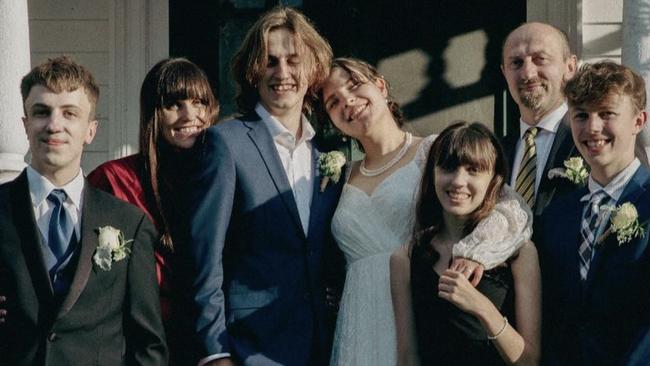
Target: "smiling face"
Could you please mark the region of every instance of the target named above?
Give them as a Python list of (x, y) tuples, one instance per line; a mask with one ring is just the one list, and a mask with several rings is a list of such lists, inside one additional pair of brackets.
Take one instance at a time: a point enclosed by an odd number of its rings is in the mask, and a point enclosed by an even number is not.
[(504, 45), (502, 71), (507, 82), (510, 94), (518, 105), (524, 122), (534, 125), (543, 117), (557, 108), (564, 102), (562, 91), (563, 84), (575, 74), (576, 62), (575, 56), (568, 54), (566, 42), (555, 28), (545, 24), (537, 23), (529, 23), (518, 28), (509, 35)]
[(258, 83), (257, 89), (259, 94), (260, 102), (270, 114), (276, 117), (293, 116), (301, 113), (304, 99), (308, 88), (308, 82), (306, 78), (306, 72), (297, 48), (294, 34), (285, 28), (278, 28), (269, 32), (267, 37), (268, 63)]
[(464, 220), (469, 215), (475, 211), (482, 203), (494, 175), (491, 170), (483, 170), (479, 167), (465, 164), (452, 169), (448, 169), (438, 166), (435, 167), (435, 177), (434, 182), (436, 195), (443, 209), (445, 215), (450, 215), (458, 219)]
[(380, 78), (373, 81), (367, 80), (359, 80), (361, 77), (354, 77), (343, 68), (334, 67), (322, 87), (322, 94), (324, 107), (333, 124), (343, 133), (357, 139), (366, 134), (373, 121), (386, 117), (392, 118), (386, 100), (388, 94), (385, 81)]
[(32, 157), (31, 165), (35, 170), (55, 183), (65, 184), (76, 176), (80, 170), (81, 157), (84, 145), (92, 142), (96, 133), (97, 121), (91, 119), (91, 104), (87, 95), (83, 88), (79, 88), (71, 92), (65, 91), (56, 93), (41, 85), (35, 85), (31, 89), (25, 101), (25, 107), (26, 115), (23, 119), (25, 130), (29, 140)]
[(571, 128), (574, 141), (582, 156), (586, 159), (592, 170), (592, 176), (599, 184), (606, 185), (617, 174), (630, 164), (635, 156), (634, 152), (636, 136), (640, 131), (647, 120), (645, 111), (637, 111), (629, 96), (613, 93), (609, 93), (602, 101), (583, 105), (571, 106), (569, 111), (571, 119)]
[(168, 106), (163, 107), (161, 114), (162, 115), (161, 124), (162, 134), (165, 140), (171, 145), (180, 148), (187, 149), (192, 147), (201, 131), (208, 126), (206, 119), (207, 113), (206, 106), (198, 99), (186, 99), (177, 101)]

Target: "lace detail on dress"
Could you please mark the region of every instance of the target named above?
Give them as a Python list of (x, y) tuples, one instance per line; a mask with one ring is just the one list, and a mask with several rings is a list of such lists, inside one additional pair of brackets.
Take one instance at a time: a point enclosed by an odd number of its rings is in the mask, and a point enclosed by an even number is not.
[(482, 263), (486, 270), (491, 269), (504, 262), (532, 237), (532, 212), (523, 199), (508, 185), (504, 185), (501, 196), (494, 209), (489, 215), (479, 223), (472, 233), (453, 246), (453, 256), (467, 258)]

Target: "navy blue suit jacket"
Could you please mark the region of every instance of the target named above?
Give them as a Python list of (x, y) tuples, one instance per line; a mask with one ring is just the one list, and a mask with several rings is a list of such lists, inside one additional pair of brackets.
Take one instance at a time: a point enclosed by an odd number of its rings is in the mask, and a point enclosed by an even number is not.
[(193, 296), (197, 309), (197, 330), (203, 346), (202, 357), (227, 352), (245, 365), (287, 365), (326, 364), (331, 341), (326, 323), (324, 280), (329, 251), (336, 250), (330, 231), (330, 222), (340, 194), (342, 183), (328, 185), (324, 192), (319, 191), (320, 178), (316, 173), (317, 149), (313, 148), (314, 180), (308, 236), (304, 234), (294, 197), (272, 138), (266, 126), (254, 112), (241, 118), (221, 123), (207, 130), (205, 137), (204, 157), (190, 189), (188, 213), (190, 220), (185, 234), (194, 268)]
[(579, 274), (578, 247), (580, 243), (580, 224), (584, 202), (580, 202), (580, 198), (589, 192), (586, 188), (580, 189), (549, 205), (539, 221), (535, 233), (535, 242), (538, 248), (542, 272), (543, 294), (543, 365), (650, 365), (650, 249), (648, 245), (649, 238), (650, 200), (650, 171), (641, 166), (627, 185), (617, 205), (630, 201), (638, 209), (640, 221), (645, 229), (645, 234), (619, 246), (615, 235), (610, 235), (596, 248), (586, 282), (582, 285)]

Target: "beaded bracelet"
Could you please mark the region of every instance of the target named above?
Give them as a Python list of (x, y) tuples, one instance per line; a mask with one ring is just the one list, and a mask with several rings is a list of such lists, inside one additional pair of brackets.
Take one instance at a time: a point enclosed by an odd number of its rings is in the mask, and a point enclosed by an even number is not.
[(507, 317), (503, 316), (504, 322), (502, 328), (493, 336), (487, 335), (487, 339), (490, 340), (496, 340), (505, 330), (508, 325), (508, 321)]

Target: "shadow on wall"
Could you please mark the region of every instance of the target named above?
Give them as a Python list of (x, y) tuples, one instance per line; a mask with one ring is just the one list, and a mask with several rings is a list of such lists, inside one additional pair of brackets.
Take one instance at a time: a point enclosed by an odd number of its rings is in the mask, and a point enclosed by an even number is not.
[[(305, 1), (304, 8), (331, 42), (337, 56), (350, 55), (361, 58), (381, 67), (382, 61), (413, 50), (418, 50), (427, 57), (423, 74), (411, 69), (409, 64), (403, 65), (398, 79), (385, 75), (394, 85), (417, 84), (423, 85), (415, 97), (405, 100), (398, 95), (408, 119), (412, 120), (483, 97), (500, 95), (505, 86), (500, 70), (501, 43), (506, 34), (525, 19), (525, 4), (516, 6), (516, 2), (499, 0), (488, 2), (477, 0), (455, 1), (407, 0), (398, 2), (385, 0), (370, 1), (358, 0), (339, 0), (325, 3), (321, 1)], [(485, 119), (494, 119), (492, 114)]]
[[(394, 95), (401, 103), (411, 128), (423, 134), (441, 130), (445, 124), (459, 118), (484, 121), (489, 125), (495, 120), (494, 129), (503, 132), (505, 115), (515, 119), (505, 125), (513, 125), (518, 117), (516, 108), (506, 111), (504, 100), (505, 83), (500, 71), (501, 43), (507, 33), (525, 20), (526, 14), (525, 2), (498, 0), (488, 2), (483, 0), (405, 0), (399, 1), (377, 0), (303, 0), (301, 10), (313, 20), (319, 30), (331, 43), (336, 56), (349, 56), (363, 59), (377, 66), (394, 88)], [(195, 5), (183, 4), (184, 10), (174, 13), (174, 0), (170, 2), (172, 32), (171, 51), (175, 54), (188, 56), (207, 69), (209, 76), (218, 86), (224, 116), (236, 112), (234, 100), (235, 91), (229, 72), (229, 63), (247, 30), (262, 12), (280, 2), (277, 1), (225, 0), (211, 7), (192, 10), (186, 7)], [(191, 13), (193, 32), (208, 41), (217, 41), (219, 47), (206, 47), (203, 41), (184, 42), (174, 31), (174, 24), (183, 24), (182, 19), (174, 19)]]

